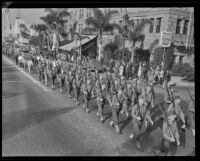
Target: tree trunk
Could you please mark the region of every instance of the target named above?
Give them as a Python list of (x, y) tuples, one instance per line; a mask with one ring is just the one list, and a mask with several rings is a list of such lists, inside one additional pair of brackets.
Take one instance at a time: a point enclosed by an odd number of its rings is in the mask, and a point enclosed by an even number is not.
[(102, 31), (100, 29), (99, 34), (99, 50), (98, 61), (100, 61), (102, 56)]

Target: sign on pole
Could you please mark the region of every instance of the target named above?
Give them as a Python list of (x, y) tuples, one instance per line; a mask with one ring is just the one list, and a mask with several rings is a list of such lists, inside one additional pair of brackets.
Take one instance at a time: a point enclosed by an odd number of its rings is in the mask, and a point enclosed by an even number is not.
[(161, 33), (160, 46), (165, 48), (166, 47), (170, 47), (172, 35), (172, 32), (168, 32), (164, 31)]

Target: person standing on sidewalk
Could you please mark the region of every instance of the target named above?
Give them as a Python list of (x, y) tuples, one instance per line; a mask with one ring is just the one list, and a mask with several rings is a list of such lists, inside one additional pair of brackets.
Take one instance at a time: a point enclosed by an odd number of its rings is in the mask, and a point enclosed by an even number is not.
[(163, 84), (163, 88), (167, 88), (166, 87), (168, 84), (170, 80), (171, 82), (171, 75), (169, 70), (168, 69), (165, 73), (164, 71), (163, 81), (164, 79)]

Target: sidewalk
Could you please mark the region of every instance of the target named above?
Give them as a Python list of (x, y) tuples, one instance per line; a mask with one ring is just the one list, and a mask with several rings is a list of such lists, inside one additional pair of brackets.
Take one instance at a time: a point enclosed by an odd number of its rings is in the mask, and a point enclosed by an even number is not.
[(172, 75), (170, 83), (176, 83), (178, 87), (179, 86), (187, 86), (194, 87), (195, 86), (195, 82), (191, 82), (183, 80), (183, 77), (179, 77), (173, 76)]

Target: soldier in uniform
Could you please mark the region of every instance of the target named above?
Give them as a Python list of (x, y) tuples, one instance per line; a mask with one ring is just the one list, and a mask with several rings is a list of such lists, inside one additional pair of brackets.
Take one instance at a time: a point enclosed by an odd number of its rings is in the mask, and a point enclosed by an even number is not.
[(122, 87), (119, 87), (118, 90), (118, 94), (115, 88), (115, 93), (114, 91), (111, 103), (112, 119), (111, 123), (110, 121), (110, 126), (113, 127), (115, 126), (116, 132), (120, 134), (120, 130), (118, 124), (118, 118), (120, 110), (121, 110), (123, 97), (122, 96)]
[(132, 91), (133, 93), (131, 84), (126, 85), (128, 84), (124, 85), (128, 87), (126, 88), (127, 87), (124, 88), (122, 96), (123, 96), (123, 101), (124, 99), (123, 104), (123, 109), (121, 110), (121, 114), (123, 114), (125, 112), (127, 119), (129, 116), (129, 112), (128, 114), (130, 103), (131, 105)]
[(78, 98), (80, 94), (81, 87), (82, 83), (81, 73), (79, 69), (78, 68), (77, 73), (75, 77), (74, 82), (75, 97), (75, 102), (77, 106), (79, 102), (78, 103)]
[(100, 117), (100, 121), (103, 123), (104, 120), (103, 115), (103, 110), (105, 103), (105, 98), (103, 94), (102, 81), (102, 76), (101, 78), (98, 74), (97, 77), (99, 77), (97, 81), (96, 82), (96, 90), (97, 96), (96, 100), (97, 100), (98, 109), (97, 116)]
[(71, 69), (69, 69), (68, 78), (68, 84), (67, 82), (68, 88), (67, 86), (68, 96), (70, 98), (72, 98), (71, 93), (73, 89), (73, 83), (72, 85), (73, 81), (73, 74)]
[(175, 118), (176, 120), (176, 115), (174, 111), (169, 111), (171, 112), (167, 113), (167, 117), (163, 122), (163, 130), (162, 128), (163, 133), (162, 144), (161, 149), (159, 151), (155, 151), (155, 155), (159, 155), (159, 153), (165, 153), (166, 156), (169, 156), (170, 154), (170, 147), (171, 143), (177, 142), (176, 143), (179, 147), (180, 143), (180, 139), (178, 138), (180, 138), (178, 129), (177, 124)]
[(175, 100), (174, 105), (172, 102), (167, 109), (167, 113), (172, 112), (170, 111), (174, 111), (177, 116), (177, 121), (181, 120), (183, 124), (181, 128), (185, 128), (185, 117), (182, 111), (181, 106), (181, 98), (178, 96), (176, 96), (174, 102)]
[(63, 89), (65, 81), (65, 72), (63, 66), (61, 67), (60, 80), (60, 92), (63, 93)]
[[(192, 99), (189, 104), (189, 114), (190, 128), (192, 131), (193, 136), (195, 136), (195, 103)], [(194, 98), (194, 93), (193, 95), (193, 100)]]
[(154, 108), (156, 95), (155, 94), (153, 86), (153, 84), (148, 84), (147, 87), (146, 92), (144, 96), (145, 99), (148, 105), (149, 108), (151, 106), (153, 108)]
[(84, 86), (84, 92), (83, 90), (84, 94), (84, 103), (83, 108), (87, 111), (85, 112), (89, 113), (88, 106), (89, 106), (89, 102), (91, 97), (92, 85), (90, 78), (89, 80), (89, 75), (87, 72), (87, 75), (85, 79)]
[(140, 98), (138, 103), (133, 106), (132, 109), (132, 115), (131, 113), (133, 120), (132, 119), (133, 129), (133, 133), (128, 137), (132, 140), (134, 138), (135, 138), (136, 144), (136, 148), (140, 150), (141, 150), (141, 146), (140, 141), (141, 143), (141, 137), (143, 133), (145, 133), (146, 130), (148, 126), (148, 122), (150, 122), (153, 126), (153, 122), (152, 120), (148, 109), (147, 108), (147, 104), (143, 98)]

